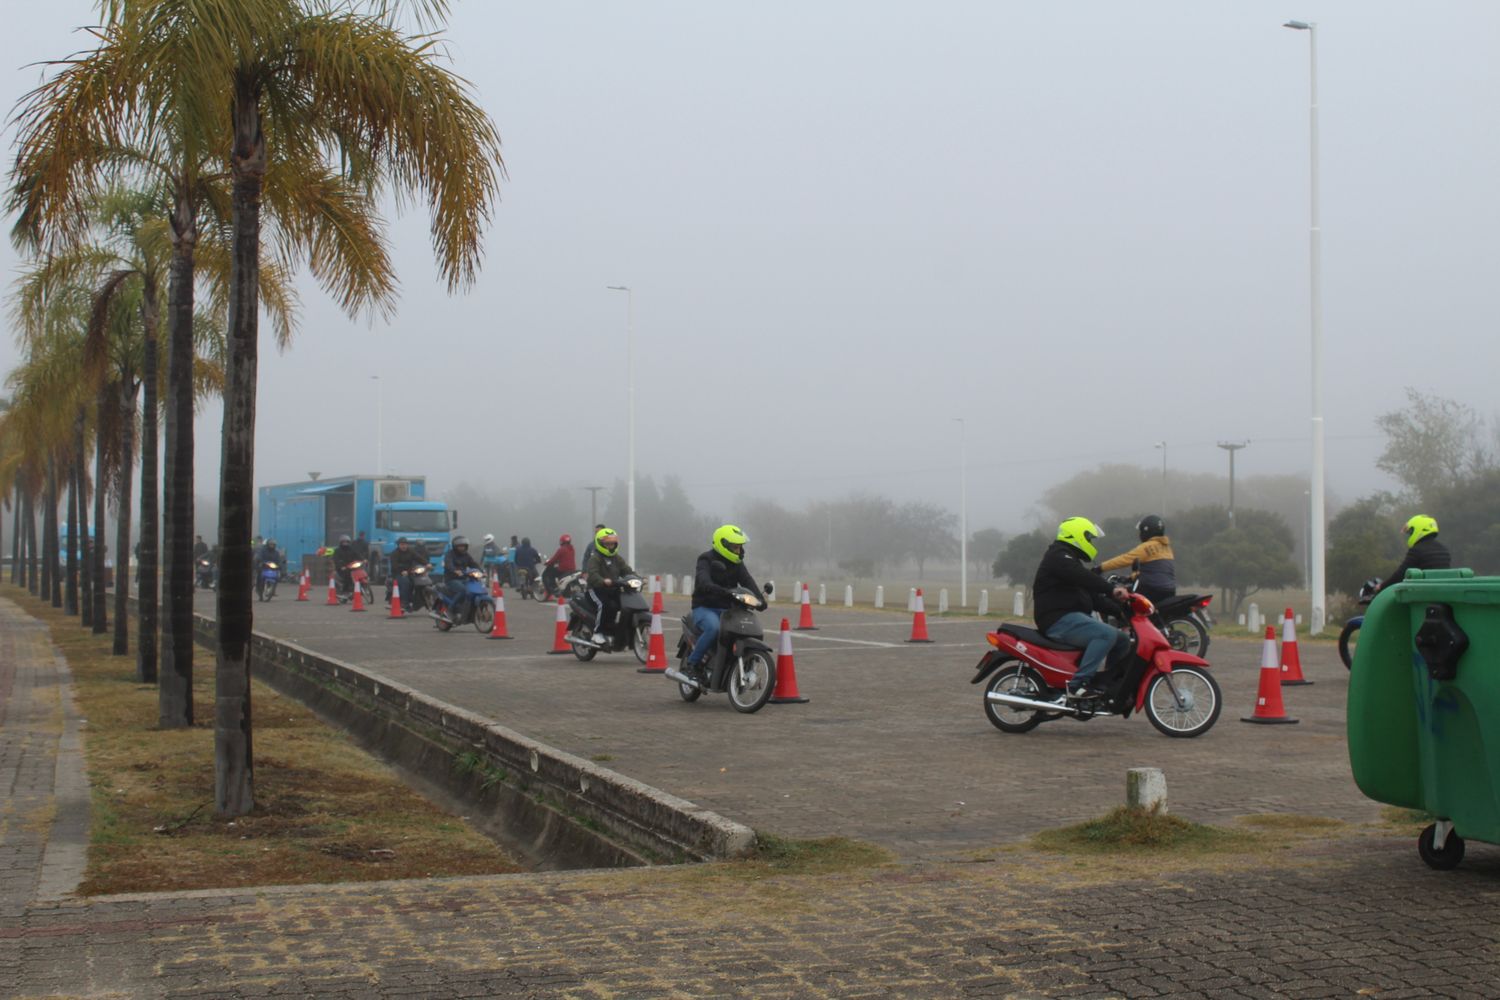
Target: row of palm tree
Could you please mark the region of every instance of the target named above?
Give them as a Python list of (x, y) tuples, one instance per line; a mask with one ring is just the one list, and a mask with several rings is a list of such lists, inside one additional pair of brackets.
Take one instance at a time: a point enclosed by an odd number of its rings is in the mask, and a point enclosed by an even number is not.
[[(66, 459), (81, 465), (82, 434), (95, 443), (95, 525), (102, 483), (113, 491), (117, 520), (128, 525), (132, 441), (141, 441), (141, 650), (155, 633), (155, 486), (156, 416), (163, 426), (159, 726), (193, 725), (193, 412), (204, 390), (213, 390), (221, 350), (223, 406), (214, 720), (216, 811), (227, 817), (254, 808), (248, 649), (252, 624), (252, 523), (259, 322), (264, 313), (284, 349), (296, 323), (292, 275), (301, 266), (352, 316), (391, 313), (397, 288), (380, 207), (386, 198), (426, 204), (434, 252), (451, 292), (473, 283), (503, 170), (497, 132), (462, 80), (446, 68), (439, 30), (449, 13), (447, 0), (101, 0), (93, 48), (55, 63), (49, 76), (16, 109), (19, 151), (9, 180), (14, 241), (35, 260), (37, 287), (21, 286), (14, 311), (23, 330), (46, 330), (55, 312), (88, 316), (75, 353), (78, 388), (66, 405), (18, 374), (11, 379), (18, 400), (0, 426), (0, 475), (9, 470), (17, 499), (56, 518), (56, 471)], [(46, 421), (73, 421), (73, 451), (41, 454), (55, 438), (19, 438), (21, 428), (44, 418), (30, 408), (11, 426), (21, 398), (47, 406)], [(157, 357), (163, 283), (166, 303), (165, 362)], [(46, 354), (39, 339), (22, 372)], [(138, 432), (134, 399), (143, 391)], [(42, 551), (43, 574), (57, 574)]]

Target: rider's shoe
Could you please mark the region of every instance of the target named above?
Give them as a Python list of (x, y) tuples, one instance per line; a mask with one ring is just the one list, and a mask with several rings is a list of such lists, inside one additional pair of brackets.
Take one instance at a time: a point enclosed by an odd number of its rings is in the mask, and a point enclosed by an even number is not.
[(591, 640), (594, 644), (602, 646), (608, 642), (608, 638), (604, 633), (595, 631), (591, 636)]

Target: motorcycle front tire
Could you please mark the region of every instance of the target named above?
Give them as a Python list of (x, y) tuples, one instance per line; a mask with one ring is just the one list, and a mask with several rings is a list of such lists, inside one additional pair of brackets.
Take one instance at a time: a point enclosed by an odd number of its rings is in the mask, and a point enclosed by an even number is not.
[(757, 682), (757, 686), (752, 687), (741, 684), (741, 671), (737, 665), (731, 669), (724, 688), (732, 706), (738, 712), (749, 714), (756, 712), (768, 702), (775, 690), (776, 674), (774, 659), (768, 650), (754, 649), (746, 652), (742, 658), (747, 674)]
[(492, 631), (495, 614), (495, 608), (493, 604), (488, 602), (480, 602), (474, 609), (472, 620), (475, 629), (481, 634), (487, 634)]
[(1341, 659), (1347, 670), (1352, 668), (1352, 662), (1357, 644), (1357, 633), (1361, 630), (1363, 618), (1348, 621), (1340, 634), (1338, 641), (1338, 651)]
[(631, 646), (635, 656), (640, 663), (644, 665), (649, 661), (650, 628), (650, 619), (644, 618), (637, 620), (633, 629)]

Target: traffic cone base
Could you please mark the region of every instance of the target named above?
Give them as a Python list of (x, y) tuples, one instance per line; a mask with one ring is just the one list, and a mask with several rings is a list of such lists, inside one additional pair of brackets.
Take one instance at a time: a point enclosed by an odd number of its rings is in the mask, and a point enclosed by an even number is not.
[(910, 637), (906, 641), (910, 643), (932, 643), (928, 634), (926, 622), (924, 597), (922, 589), (917, 589), (916, 593), (912, 632)]
[(328, 592), (327, 599), (325, 603), (326, 606), (336, 606), (339, 604), (334, 576), (330, 575), (328, 587)]
[(1280, 677), (1282, 686), (1294, 686), (1311, 685), (1313, 682), (1305, 678), (1301, 669), (1299, 649), (1296, 637), (1295, 620), (1293, 609), (1287, 607), (1284, 617), (1280, 665)]
[(390, 605), (389, 615), (389, 619), (400, 619), (405, 617), (401, 602), (399, 590), (399, 586), (393, 586)]
[(356, 612), (362, 612), (366, 611), (363, 600), (363, 585), (356, 582), (354, 585), (352, 595), (352, 606), (351, 611)]
[(1295, 724), (1300, 720), (1286, 716), (1281, 694), (1280, 669), (1277, 662), (1274, 626), (1266, 625), (1265, 636), (1256, 705), (1251, 717), (1243, 717), (1241, 721), (1258, 724)]
[(779, 652), (776, 663), (776, 684), (769, 703), (776, 704), (808, 703), (810, 699), (800, 695), (797, 685), (789, 622), (784, 618), (781, 623)]

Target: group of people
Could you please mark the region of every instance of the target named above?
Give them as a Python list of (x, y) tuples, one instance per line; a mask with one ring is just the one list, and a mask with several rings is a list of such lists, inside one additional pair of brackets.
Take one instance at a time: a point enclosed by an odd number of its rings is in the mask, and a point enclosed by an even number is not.
[[(1141, 519), (1137, 526), (1139, 545), (1094, 567), (1090, 565), (1099, 553), (1095, 543), (1105, 532), (1087, 517), (1075, 516), (1060, 522), (1056, 538), (1042, 556), (1033, 583), (1034, 614), (1038, 630), (1049, 639), (1083, 649), (1078, 668), (1061, 699), (1090, 698), (1104, 683), (1103, 676), (1129, 653), (1129, 636), (1096, 617), (1094, 612), (1111, 610), (1105, 601), (1126, 601), (1130, 592), (1102, 575), (1111, 570), (1135, 566), (1139, 575), (1135, 590), (1155, 603), (1176, 595), (1175, 558), (1162, 516), (1152, 514)], [(1429, 515), (1416, 515), (1408, 519), (1402, 530), (1408, 551), (1397, 569), (1380, 584), (1382, 591), (1403, 580), (1408, 569), (1450, 568), (1452, 556), (1438, 538), (1438, 522)]]

